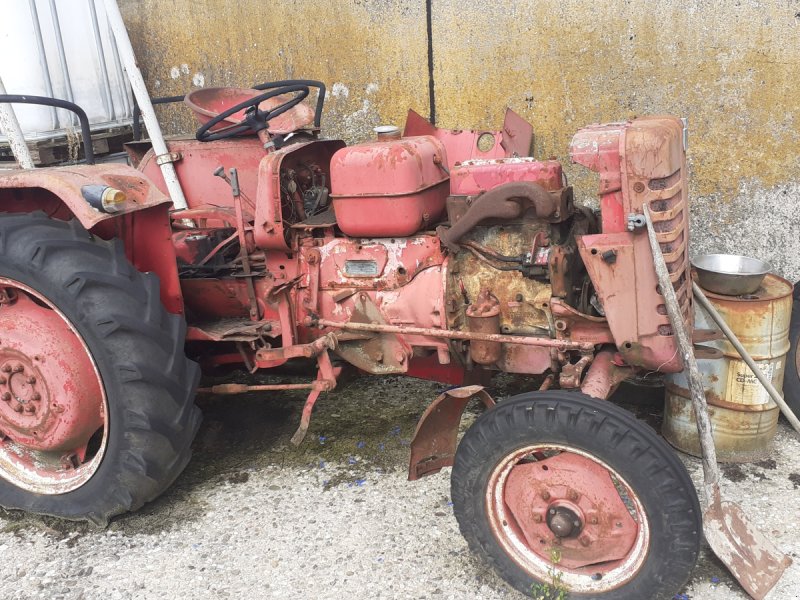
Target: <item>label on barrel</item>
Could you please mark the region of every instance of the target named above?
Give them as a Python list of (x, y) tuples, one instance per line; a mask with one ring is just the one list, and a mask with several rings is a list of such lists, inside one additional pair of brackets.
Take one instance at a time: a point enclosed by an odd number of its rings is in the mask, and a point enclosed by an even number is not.
[[(768, 392), (756, 377), (752, 370), (742, 361), (732, 361), (729, 363), (728, 386), (726, 400), (733, 403), (749, 405), (767, 404), (771, 399)], [(768, 380), (772, 381), (776, 370), (780, 363), (765, 362), (756, 364)]]

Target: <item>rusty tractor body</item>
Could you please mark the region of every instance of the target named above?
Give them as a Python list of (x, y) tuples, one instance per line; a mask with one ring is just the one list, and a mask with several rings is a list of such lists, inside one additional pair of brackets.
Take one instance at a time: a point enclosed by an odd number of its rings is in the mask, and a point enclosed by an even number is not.
[[(528, 592), (559, 568), (563, 585), (578, 597), (628, 598), (671, 597), (685, 581), (697, 555), (699, 510), (690, 479), (661, 439), (619, 408), (603, 403), (624, 379), (647, 372), (675, 373), (684, 369), (660, 293), (641, 213), (648, 204), (687, 325), (693, 323), (688, 265), (687, 177), (682, 120), (667, 116), (585, 127), (576, 134), (569, 149), (571, 160), (599, 173), (599, 212), (576, 205), (559, 162), (529, 157), (533, 128), (509, 109), (499, 131), (445, 130), (410, 112), (404, 129), (382, 127), (376, 139), (351, 146), (319, 137), (324, 85), (304, 80), (254, 89), (201, 89), (185, 99), (202, 124), (196, 139), (172, 140), (169, 155), (156, 156), (144, 141), (130, 144), (131, 165), (76, 166), (17, 172), (0, 177), (0, 237), (4, 253), (21, 248), (0, 271), (2, 400), (0, 406), (0, 505), (100, 522), (150, 500), (167, 487), (186, 463), (199, 416), (192, 402), (199, 368), (240, 365), (253, 374), (300, 358), (316, 360), (317, 375), (306, 383), (251, 386), (245, 381), (200, 389), (218, 394), (302, 388), (309, 393), (293, 443), (301, 443), (320, 393), (332, 390), (345, 364), (371, 374), (403, 374), (461, 385), (437, 398), (421, 419), (412, 446), (410, 480), (453, 464), (453, 500), (462, 531), (476, 552), (489, 557), (511, 585)], [(498, 404), (477, 384), (495, 371), (545, 376), (542, 390)], [(173, 211), (158, 164), (173, 161), (189, 208)], [(457, 447), (458, 423), (471, 397), (490, 407)], [(316, 111), (303, 102), (310, 86), (319, 88)]]

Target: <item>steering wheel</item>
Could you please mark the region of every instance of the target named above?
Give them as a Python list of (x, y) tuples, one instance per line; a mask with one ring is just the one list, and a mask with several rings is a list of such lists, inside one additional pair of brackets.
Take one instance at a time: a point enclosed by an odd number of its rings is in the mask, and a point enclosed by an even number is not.
[[(286, 112), (304, 100), (309, 94), (309, 87), (305, 85), (285, 85), (256, 96), (227, 109), (211, 119), (196, 131), (196, 140), (203, 142), (226, 139), (248, 132), (256, 133), (267, 128), (270, 120)], [(293, 97), (271, 109), (263, 111), (258, 108), (259, 104), (271, 98), (293, 92)], [(244, 117), (241, 122), (232, 124), (216, 131), (209, 131), (214, 127), (232, 115), (245, 109)]]

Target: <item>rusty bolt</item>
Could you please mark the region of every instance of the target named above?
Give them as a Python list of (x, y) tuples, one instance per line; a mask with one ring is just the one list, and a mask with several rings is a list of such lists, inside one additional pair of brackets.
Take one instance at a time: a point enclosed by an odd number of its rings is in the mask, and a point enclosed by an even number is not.
[(12, 397), (10, 392), (6, 392), (2, 394), (2, 400), (7, 402), (11, 400)]
[(579, 538), (579, 542), (580, 542), (582, 546), (586, 547), (590, 545), (591, 541), (589, 537), (586, 535), (584, 535)]
[(572, 490), (570, 490), (568, 494), (568, 496), (569, 500), (574, 501), (575, 501), (578, 499), (578, 495), (576, 491)]
[(35, 412), (35, 406), (31, 404), (27, 404), (24, 408), (25, 412), (31, 414)]
[(13, 406), (13, 410), (16, 412), (22, 412), (23, 408), (23, 405), (19, 403), (17, 403)]
[(24, 369), (22, 365), (18, 364), (13, 368), (13, 372), (16, 373), (22, 372)]
[(41, 395), (37, 392), (36, 392), (32, 394), (31, 398), (33, 401), (37, 401), (41, 400)]
[(7, 379), (4, 377), (0, 377), (0, 384), (4, 384), (7, 383)]
[(598, 520), (597, 517), (593, 517), (590, 519), (590, 523), (594, 525), (598, 524)]
[(4, 364), (6, 365), (3, 365), (2, 370), (4, 372), (9, 373), (12, 371), (12, 367), (8, 364)]
[(30, 384), (35, 384), (36, 382), (36, 378), (33, 376), (29, 376), (27, 379), (27, 383)]
[(541, 494), (542, 499), (545, 500), (549, 500), (550, 498), (550, 493), (547, 491), (543, 491)]
[(641, 182), (637, 182), (635, 183), (634, 184), (633, 189), (636, 193), (640, 193), (644, 192), (645, 188), (644, 184)]
[(541, 515), (537, 514), (536, 513), (533, 517), (534, 522), (536, 523), (540, 523), (542, 522), (542, 518)]

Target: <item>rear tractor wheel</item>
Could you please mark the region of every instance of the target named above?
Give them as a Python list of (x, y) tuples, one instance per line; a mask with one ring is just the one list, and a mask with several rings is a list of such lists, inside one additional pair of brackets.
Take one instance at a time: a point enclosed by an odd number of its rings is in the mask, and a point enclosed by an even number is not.
[(524, 594), (545, 600), (568, 598), (600, 598), (608, 600), (670, 599), (685, 584), (695, 564), (701, 538), (701, 512), (691, 478), (668, 445), (647, 426), (619, 407), (573, 392), (553, 391), (522, 394), (500, 404), (480, 417), (466, 433), (458, 449), (452, 473), (452, 499), (459, 526), (471, 549), (493, 566), (506, 581)]
[(183, 353), (185, 323), (181, 317), (167, 313), (160, 302), (158, 280), (154, 275), (138, 273), (127, 261), (121, 244), (94, 238), (76, 222), (53, 221), (41, 214), (0, 214), (0, 498), (0, 506), (76, 520), (89, 520), (102, 525), (115, 515), (134, 509), (155, 498), (175, 480), (190, 458), (190, 445), (201, 418), (192, 400), (200, 371)]

